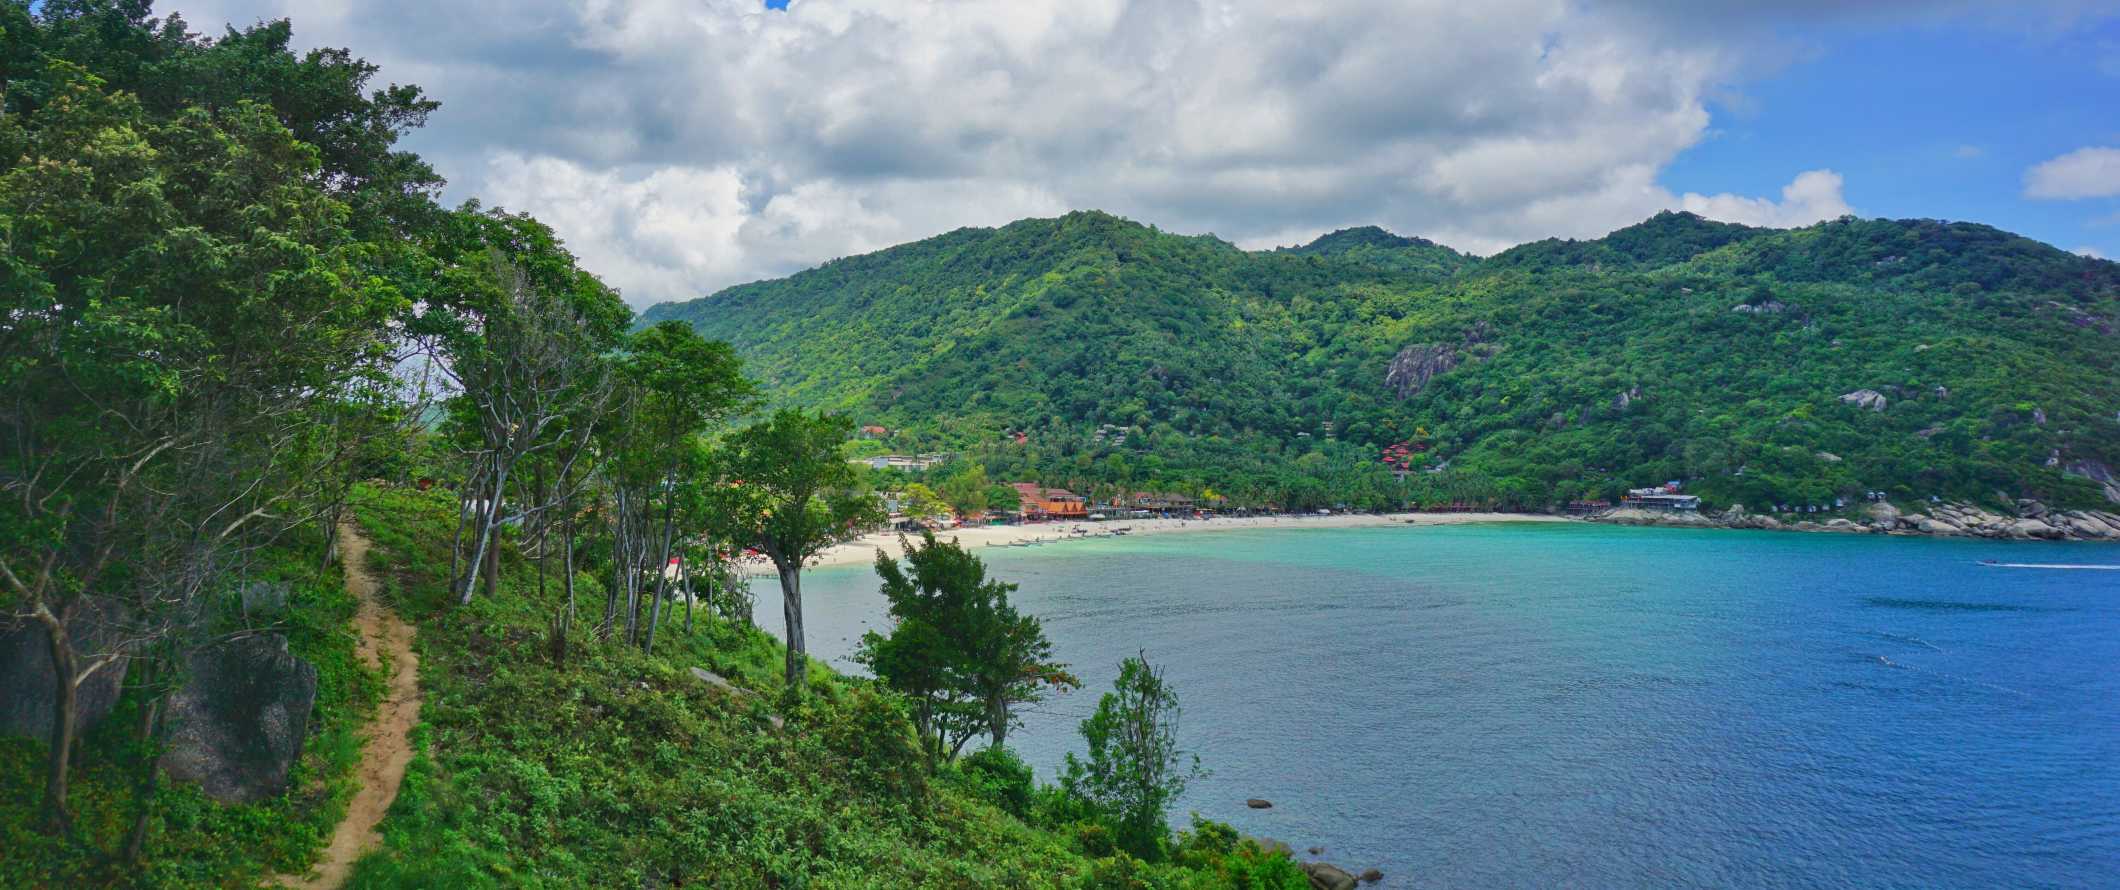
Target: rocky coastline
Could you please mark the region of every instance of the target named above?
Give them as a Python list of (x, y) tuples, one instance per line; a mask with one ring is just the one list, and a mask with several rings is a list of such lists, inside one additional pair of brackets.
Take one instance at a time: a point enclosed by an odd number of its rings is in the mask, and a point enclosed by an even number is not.
[(1732, 528), (2016, 540), (2063, 540), (2120, 542), (2120, 512), (2105, 510), (2056, 510), (2032, 499), (2018, 499), (2012, 513), (2004, 514), (1967, 502), (1932, 503), (1915, 510), (1905, 510), (1885, 502), (1869, 504), (1823, 520), (1808, 519), (1785, 521), (1772, 515), (1747, 512), (1741, 504), (1722, 511), (1660, 511), (1626, 508), (1611, 510), (1589, 518), (1593, 521), (1629, 525)]

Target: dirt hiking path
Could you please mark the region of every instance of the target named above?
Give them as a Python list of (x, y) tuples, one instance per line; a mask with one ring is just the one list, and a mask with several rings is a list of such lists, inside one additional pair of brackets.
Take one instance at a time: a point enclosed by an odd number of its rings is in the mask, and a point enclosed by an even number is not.
[(379, 601), (376, 580), (367, 567), (368, 540), (349, 522), (338, 527), (338, 541), (348, 589), (359, 601), (355, 622), (359, 634), (357, 653), (370, 667), (382, 666), (382, 653), (388, 653), (390, 674), (377, 714), (365, 731), (365, 744), (357, 771), (359, 785), (319, 862), (308, 876), (279, 876), (277, 886), (331, 890), (344, 885), (357, 858), (381, 844), (376, 827), (394, 801), (413, 753), (408, 734), (417, 721), (422, 699), (417, 684), (417, 659), (412, 649), (414, 629)]

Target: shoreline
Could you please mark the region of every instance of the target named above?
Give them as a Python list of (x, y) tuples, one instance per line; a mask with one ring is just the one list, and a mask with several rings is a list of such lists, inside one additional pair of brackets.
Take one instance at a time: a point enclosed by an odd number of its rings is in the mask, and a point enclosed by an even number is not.
[[(936, 531), (937, 541), (954, 541), (975, 551), (991, 547), (1050, 544), (1111, 538), (1115, 530), (1124, 529), (1127, 536), (1196, 533), (1253, 529), (1414, 527), (1505, 522), (1553, 523), (1583, 521), (1561, 515), (1493, 512), (1441, 513), (1404, 512), (1400, 513), (1317, 516), (1287, 515), (1201, 519), (1071, 520), (1014, 525), (973, 526)], [(811, 568), (872, 564), (879, 552), (902, 558), (901, 534), (910, 539), (916, 533), (874, 532), (829, 548), (807, 566)], [(747, 573), (773, 575), (771, 564), (760, 556), (739, 563)]]
[[(2120, 542), (2120, 529), (2109, 536), (2081, 531), (2071, 525), (2018, 527), (2013, 520), (1954, 504), (1979, 519), (1952, 512), (1953, 524), (1937, 524), (1918, 514), (1873, 522), (1779, 522), (1761, 515), (1665, 514), (1623, 510), (1587, 517), (1552, 514), (1502, 512), (1350, 514), (1323, 516), (1287, 515), (1203, 519), (1069, 520), (1011, 525), (972, 526), (936, 531), (937, 540), (954, 541), (974, 551), (992, 547), (1031, 546), (1110, 538), (1121, 528), (1127, 536), (1199, 533), (1253, 529), (1417, 527), (1491, 523), (1583, 523), (1704, 529), (1744, 529), (1841, 534), (1879, 534), (1902, 537), (2021, 540), (2063, 540)], [(912, 538), (915, 532), (872, 532), (828, 548), (805, 568), (870, 565), (881, 552), (898, 559), (904, 555), (901, 537)], [(738, 565), (747, 576), (774, 578), (772, 564), (761, 555), (741, 560)]]

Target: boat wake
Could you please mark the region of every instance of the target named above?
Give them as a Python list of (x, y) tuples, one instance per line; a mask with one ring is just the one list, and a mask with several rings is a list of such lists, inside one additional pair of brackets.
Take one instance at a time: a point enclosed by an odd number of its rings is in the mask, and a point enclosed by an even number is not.
[(1990, 567), (2064, 570), (2095, 570), (2120, 571), (2120, 565), (2110, 564), (2048, 564), (2026, 563), (2004, 563), (1988, 561), (1982, 561), (1981, 565)]

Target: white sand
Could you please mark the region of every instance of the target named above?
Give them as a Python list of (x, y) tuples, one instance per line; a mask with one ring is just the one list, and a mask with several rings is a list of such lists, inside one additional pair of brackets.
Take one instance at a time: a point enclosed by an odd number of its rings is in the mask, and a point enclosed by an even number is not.
[[(1129, 519), (1100, 521), (1062, 521), (1017, 525), (964, 527), (936, 532), (939, 540), (954, 540), (972, 550), (1025, 542), (1060, 543), (1108, 536), (1116, 529), (1128, 529), (1127, 535), (1194, 533), (1261, 528), (1332, 528), (1447, 525), (1495, 522), (1566, 522), (1575, 520), (1550, 514), (1477, 513), (1416, 513), (1218, 518), (1210, 520), (1156, 519)], [(881, 551), (897, 558), (903, 554), (899, 532), (874, 533), (828, 549), (812, 565), (817, 566), (869, 565)], [(771, 576), (770, 564), (760, 558), (747, 561), (746, 569)]]

